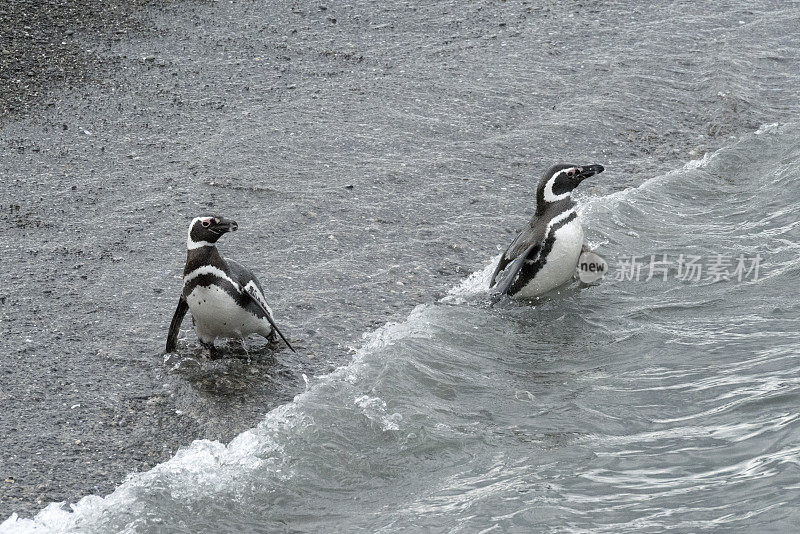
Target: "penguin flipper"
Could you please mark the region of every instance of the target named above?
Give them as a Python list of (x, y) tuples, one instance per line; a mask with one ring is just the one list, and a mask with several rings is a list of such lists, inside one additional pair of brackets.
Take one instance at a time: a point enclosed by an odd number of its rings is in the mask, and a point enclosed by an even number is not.
[(495, 281), (498, 274), (505, 269), (507, 265), (512, 261), (507, 255), (507, 250), (500, 258), (494, 271), (491, 276), (489, 284), (489, 288), (491, 288), (495, 285)]
[(276, 332), (291, 350), (296, 353), (296, 351), (281, 332), (278, 328), (273, 319), (271, 313), (261, 292), (254, 282), (250, 281), (245, 285), (244, 289), (251, 299), (262, 311), (272, 327), (274, 332)]
[(177, 343), (177, 338), (182, 321), (189, 308), (188, 304), (184, 297), (181, 296), (171, 322), (167, 339), (165, 352), (169, 353), (175, 351)]
[(539, 242), (527, 248), (525, 252), (516, 257), (516, 259), (505, 267), (499, 274), (496, 284), (490, 288), (490, 294), (492, 302), (496, 302), (504, 295), (508, 292), (511, 287), (518, 279), (518, 275), (529, 259), (534, 258), (538, 255), (541, 248)]
[(531, 246), (537, 246), (544, 238), (543, 232), (539, 228), (536, 215), (531, 220), (515, 237), (501, 257), (490, 279), (489, 286), (491, 288), (495, 285), (498, 275), (511, 263), (520, 257), (528, 254)]

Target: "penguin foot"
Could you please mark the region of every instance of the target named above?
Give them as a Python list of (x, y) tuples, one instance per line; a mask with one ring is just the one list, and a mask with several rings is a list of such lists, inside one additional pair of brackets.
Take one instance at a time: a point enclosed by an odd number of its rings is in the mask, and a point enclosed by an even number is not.
[(209, 359), (213, 360), (217, 359), (221, 359), (223, 357), (223, 353), (218, 349), (217, 349), (213, 343), (207, 343), (200, 341), (203, 348), (209, 350)]

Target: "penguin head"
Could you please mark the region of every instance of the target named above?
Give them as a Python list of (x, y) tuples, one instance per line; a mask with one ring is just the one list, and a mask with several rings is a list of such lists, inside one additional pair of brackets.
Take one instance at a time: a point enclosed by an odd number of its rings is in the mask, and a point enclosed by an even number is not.
[(540, 210), (543, 210), (546, 205), (570, 198), (572, 190), (580, 184), (584, 179), (604, 171), (603, 165), (586, 165), (582, 166), (567, 164), (560, 164), (552, 167), (545, 173), (538, 186), (537, 191), (537, 202)]
[(190, 224), (188, 234), (188, 248), (192, 249), (214, 244), (223, 235), (228, 232), (238, 230), (238, 225), (235, 221), (227, 219), (215, 214), (205, 214), (198, 217), (194, 218)]

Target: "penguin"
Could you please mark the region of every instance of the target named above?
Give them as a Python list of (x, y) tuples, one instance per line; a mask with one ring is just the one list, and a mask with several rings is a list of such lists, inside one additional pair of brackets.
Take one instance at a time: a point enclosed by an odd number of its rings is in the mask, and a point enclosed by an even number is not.
[(201, 344), (210, 350), (211, 358), (217, 357), (213, 342), (217, 337), (240, 338), (255, 332), (273, 342), (276, 332), (292, 351), (296, 352), (275, 324), (272, 311), (265, 300), (260, 282), (250, 270), (235, 261), (223, 258), (214, 245), (223, 234), (238, 230), (238, 223), (214, 214), (195, 217), (189, 226), (187, 244), (187, 256), (183, 279), (183, 289), (170, 325), (165, 352), (174, 352), (181, 323), (187, 311), (191, 311), (196, 332)]
[(583, 180), (604, 171), (603, 165), (580, 166), (565, 164), (552, 166), (544, 175), (537, 186), (537, 210), (529, 223), (516, 237), (500, 258), (489, 283), (491, 300), (496, 303), (503, 295), (519, 299), (529, 299), (546, 293), (564, 284), (574, 276), (579, 257), (583, 249), (584, 234), (577, 212), (577, 205), (570, 194)]

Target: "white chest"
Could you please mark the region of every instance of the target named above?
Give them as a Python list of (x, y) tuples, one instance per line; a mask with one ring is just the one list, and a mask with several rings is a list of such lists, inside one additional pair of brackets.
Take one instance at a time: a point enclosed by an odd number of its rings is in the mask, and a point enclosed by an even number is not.
[(238, 304), (232, 296), (220, 287), (216, 285), (196, 286), (186, 299), (195, 323), (195, 328), (199, 338), (205, 342), (212, 342), (217, 337), (241, 337), (251, 333), (262, 331), (269, 328), (265, 319), (260, 319)]
[(519, 292), (513, 295), (517, 298), (531, 298), (541, 295), (566, 283), (574, 276), (577, 264), (582, 248), (584, 240), (584, 234), (580, 221), (577, 217), (554, 232), (555, 240), (551, 249), (546, 256), (546, 263), (536, 274)]

